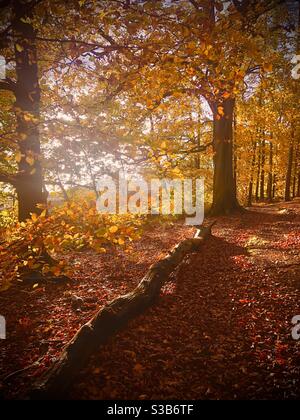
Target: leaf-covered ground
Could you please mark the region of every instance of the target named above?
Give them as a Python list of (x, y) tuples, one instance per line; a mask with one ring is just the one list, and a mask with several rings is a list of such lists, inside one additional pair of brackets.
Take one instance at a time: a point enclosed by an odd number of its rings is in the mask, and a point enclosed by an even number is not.
[[(176, 398), (180, 399), (253, 398), (300, 398), (300, 342), (291, 338), (291, 318), (300, 312), (299, 296), (300, 282), (300, 200), (293, 203), (259, 206), (242, 215), (219, 219), (213, 230), (213, 237), (206, 242), (201, 251), (188, 256), (166, 284), (156, 305), (134, 320), (94, 355), (86, 369), (81, 372), (74, 388), (70, 390), (70, 399), (102, 399), (116, 398), (125, 399)], [(178, 242), (193, 233), (193, 229), (177, 225), (164, 228), (160, 224), (146, 231), (141, 241), (135, 242), (133, 252), (129, 254), (120, 251), (108, 254), (75, 253), (65, 256), (76, 267), (76, 277), (71, 284), (47, 284), (34, 289), (30, 286), (15, 286), (0, 296), (0, 313), (7, 317), (8, 339), (0, 342), (0, 366), (2, 379), (19, 369), (28, 368), (2, 382), (1, 393), (5, 398), (16, 398), (52, 363), (78, 328), (109, 300), (134, 288), (150, 265), (161, 257)], [(73, 308), (73, 295), (83, 298), (83, 304), (79, 309)]]
[[(45, 371), (60, 353), (65, 345), (72, 337), (78, 329), (94, 315), (96, 311), (115, 297), (126, 293), (136, 286), (152, 263), (163, 257), (169, 249), (188, 236), (192, 236), (194, 229), (177, 223), (173, 226), (169, 224), (165, 226), (158, 224), (152, 225), (146, 229), (141, 239), (133, 244), (133, 250), (127, 253), (122, 248), (112, 249), (105, 254), (98, 254), (94, 252), (82, 252), (70, 253), (64, 256), (67, 261), (75, 267), (75, 276), (71, 283), (43, 284), (19, 284), (0, 294), (0, 314), (5, 316), (7, 324), (7, 340), (0, 340), (0, 397), (9, 398), (14, 398), (27, 389), (35, 378)], [(82, 298), (83, 302), (79, 300), (77, 305), (77, 298)]]
[(158, 399), (162, 398), (183, 399), (265, 399), (300, 398), (300, 341), (293, 340), (291, 333), (293, 315), (300, 314), (299, 290), (300, 285), (300, 201), (292, 203), (257, 207), (242, 216), (219, 219), (213, 236), (199, 252), (188, 256), (164, 289), (158, 304), (134, 320), (93, 356), (88, 367), (81, 374), (70, 394), (72, 399)]

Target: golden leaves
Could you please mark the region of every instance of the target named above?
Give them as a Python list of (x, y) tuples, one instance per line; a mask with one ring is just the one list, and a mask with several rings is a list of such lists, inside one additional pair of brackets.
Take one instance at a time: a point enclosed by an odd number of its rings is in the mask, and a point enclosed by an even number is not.
[(123, 238), (119, 238), (118, 240), (118, 244), (122, 246), (126, 243), (125, 242)]
[(225, 115), (224, 108), (223, 106), (218, 106), (217, 110), (218, 114), (222, 117)]
[(24, 49), (20, 44), (16, 43), (15, 46), (16, 50), (21, 53)]
[(148, 98), (147, 100), (146, 98), (146, 105), (148, 109), (151, 109), (153, 106), (153, 101), (152, 100)]
[(28, 17), (24, 18), (26, 17), (23, 17), (19, 20), (21, 20), (21, 22), (28, 24), (32, 23), (31, 22), (31, 19)]
[(32, 213), (31, 215), (31, 219), (33, 222), (37, 222), (38, 218), (38, 217), (36, 213)]
[(18, 163), (20, 163), (22, 158), (22, 155), (20, 151), (18, 151), (15, 155), (15, 161)]
[(19, 133), (19, 139), (22, 141), (26, 140), (28, 136), (26, 135), (28, 134), (23, 133)]
[(35, 162), (35, 160), (33, 156), (29, 155), (25, 157), (27, 158), (25, 159), (27, 163), (31, 166), (33, 166)]
[(187, 69), (187, 73), (192, 76), (196, 74), (196, 70), (192, 67), (190, 67)]
[(267, 72), (271, 72), (273, 69), (273, 64), (271, 63), (264, 63), (262, 67), (263, 69), (263, 71)]
[(163, 141), (160, 146), (162, 149), (166, 150), (167, 149), (167, 145), (166, 141)]
[(223, 98), (226, 99), (230, 98), (231, 94), (228, 92), (224, 92), (222, 95)]
[(109, 228), (109, 232), (112, 233), (116, 233), (118, 230), (118, 226), (112, 226)]

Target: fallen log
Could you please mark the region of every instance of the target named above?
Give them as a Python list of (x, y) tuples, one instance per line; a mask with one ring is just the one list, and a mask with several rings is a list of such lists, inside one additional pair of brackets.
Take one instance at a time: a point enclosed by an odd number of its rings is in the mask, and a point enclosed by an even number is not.
[(153, 303), (158, 296), (163, 285), (167, 281), (169, 276), (182, 261), (187, 254), (198, 249), (206, 238), (211, 234), (212, 223), (208, 227), (198, 228), (194, 237), (180, 242), (166, 257), (152, 265), (149, 270), (135, 289), (131, 292), (123, 296), (116, 298), (99, 310), (96, 314), (89, 322), (82, 326), (76, 334), (65, 347), (60, 357), (48, 371), (35, 383), (31, 392), (29, 398), (34, 399), (60, 399), (64, 398), (69, 387), (78, 373), (85, 365), (89, 357), (116, 332), (122, 328), (130, 319), (141, 313)]

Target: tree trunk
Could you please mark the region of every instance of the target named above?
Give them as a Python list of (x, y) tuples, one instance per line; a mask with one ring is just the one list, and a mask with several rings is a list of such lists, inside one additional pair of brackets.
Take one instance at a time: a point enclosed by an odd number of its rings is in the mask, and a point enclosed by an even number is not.
[(20, 154), (20, 160), (18, 164), (18, 178), (15, 184), (18, 198), (18, 213), (20, 222), (30, 217), (31, 213), (38, 213), (42, 210), (36, 206), (46, 202), (40, 158), (39, 119), (40, 115), (40, 92), (38, 76), (37, 55), (35, 37), (35, 32), (30, 22), (28, 14), (28, 6), (25, 1), (19, 0), (14, 0), (13, 5), (13, 10), (14, 18), (13, 22), (14, 44), (16, 63), (17, 89), (15, 93), (16, 99), (15, 103), (16, 125), (16, 130), (18, 134), (18, 142)]
[(235, 195), (237, 195), (237, 169), (238, 165), (237, 158), (237, 141), (236, 143), (237, 137), (237, 128), (236, 115), (236, 111), (234, 111), (233, 120), (233, 165), (234, 181)]
[(269, 157), (269, 169), (268, 174), (267, 193), (267, 198), (270, 203), (272, 200), (272, 196), (273, 178), (273, 144), (274, 143), (270, 142)]
[(214, 113), (214, 130), (213, 134), (214, 162), (213, 202), (211, 210), (211, 215), (227, 214), (231, 213), (241, 208), (236, 197), (236, 190), (234, 181), (233, 164), (233, 123), (234, 99), (229, 98), (218, 104), (213, 104), (212, 109)]
[(295, 157), (293, 171), (293, 181), (292, 194), (293, 198), (295, 198), (297, 194), (297, 189), (296, 191), (297, 184), (298, 170), (299, 165), (300, 149), (300, 143), (298, 138), (297, 142), (295, 154)]
[(265, 143), (265, 134), (263, 131), (263, 137), (261, 147), (261, 165), (260, 184), (260, 199), (263, 201), (265, 198)]
[[(198, 126), (197, 125), (196, 141), (196, 145), (198, 149), (200, 149), (201, 143), (201, 106), (199, 102), (199, 106), (197, 122)], [(197, 153), (195, 157), (195, 168), (200, 170), (201, 166), (200, 153)]]
[(273, 178), (272, 196), (273, 201), (274, 200), (276, 195), (276, 190), (277, 178), (276, 173), (274, 173)]
[(252, 206), (253, 188), (254, 178), (254, 174), (256, 159), (256, 151), (257, 145), (256, 138), (253, 143), (252, 161), (251, 166), (250, 180), (249, 184), (248, 195), (248, 204), (247, 202), (248, 207), (250, 207)]
[(259, 199), (259, 184), (260, 178), (261, 160), (261, 141), (259, 140), (258, 139), (259, 143), (259, 147), (258, 162), (257, 167), (256, 184), (255, 197), (256, 203)]
[(294, 129), (292, 126), (292, 132), (291, 136), (292, 136), (290, 143), (288, 155), (287, 170), (286, 176), (285, 191), (285, 201), (290, 201), (291, 199), (291, 184), (292, 170), (294, 154)]
[(257, 145), (256, 138), (253, 144), (252, 160), (251, 167), (250, 180), (249, 184), (248, 193), (248, 198), (247, 205), (249, 208), (252, 204), (253, 188), (254, 177), (254, 173), (256, 161), (256, 151)]

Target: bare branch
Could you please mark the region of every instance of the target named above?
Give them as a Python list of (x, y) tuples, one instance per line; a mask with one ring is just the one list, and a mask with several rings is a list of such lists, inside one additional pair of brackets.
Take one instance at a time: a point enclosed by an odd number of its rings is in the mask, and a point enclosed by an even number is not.
[(189, 0), (190, 3), (194, 6), (197, 11), (201, 10), (200, 9), (199, 5), (196, 0)]

